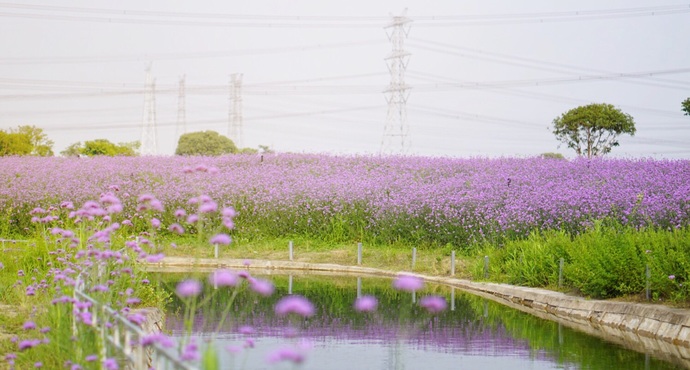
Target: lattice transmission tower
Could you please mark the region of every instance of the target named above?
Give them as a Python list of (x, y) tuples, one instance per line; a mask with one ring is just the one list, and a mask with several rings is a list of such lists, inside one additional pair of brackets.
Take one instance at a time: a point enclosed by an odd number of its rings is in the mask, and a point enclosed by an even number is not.
[(228, 132), (227, 134), (233, 141), (238, 148), (242, 148), (244, 146), (243, 139), (243, 124), (242, 101), (242, 80), (243, 74), (236, 74), (231, 74), (230, 85), (230, 104), (229, 115)]
[(180, 136), (187, 133), (186, 116), (186, 103), (185, 86), (185, 82), (186, 76), (182, 75), (179, 80), (178, 91), (178, 106), (176, 126), (176, 145), (179, 140)]
[(388, 105), (387, 114), (383, 137), (381, 144), (381, 154), (387, 154), (397, 153), (404, 154), (410, 150), (409, 129), (407, 118), (406, 103), (409, 96), (409, 88), (404, 79), (406, 70), (411, 54), (404, 50), (404, 42), (410, 31), (412, 20), (406, 17), (407, 8), (400, 16), (393, 16), (391, 23), (384, 27), (392, 46), (392, 50), (389, 56), (385, 59), (390, 73), (390, 82), (388, 88), (384, 91)]
[(141, 151), (141, 155), (158, 155), (157, 134), (157, 127), (155, 95), (155, 80), (152, 76), (151, 69), (151, 64), (149, 64), (146, 70), (145, 95), (145, 99), (142, 122)]

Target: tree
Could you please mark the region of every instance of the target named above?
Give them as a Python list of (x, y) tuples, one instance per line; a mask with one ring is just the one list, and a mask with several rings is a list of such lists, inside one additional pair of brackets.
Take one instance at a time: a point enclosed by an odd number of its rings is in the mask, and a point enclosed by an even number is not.
[(621, 134), (629, 134), (633, 137), (636, 130), (633, 118), (610, 104), (601, 103), (582, 106), (572, 109), (553, 120), (553, 132), (557, 139), (576, 151), (577, 155), (585, 155), (589, 158), (609, 153), (613, 147), (620, 145), (616, 138)]
[(539, 156), (542, 158), (546, 159), (550, 159), (565, 160), (565, 158), (561, 153), (547, 152), (548, 153), (543, 153)]
[(33, 148), (29, 136), (23, 133), (19, 133), (7, 132), (0, 130), (0, 156), (19, 155), (26, 155), (30, 154)]
[(687, 115), (690, 116), (690, 97), (689, 97), (681, 103), (682, 105), (682, 111), (684, 111), (686, 116)]
[(197, 155), (216, 156), (224, 154), (232, 154), (237, 152), (238, 150), (236, 146), (232, 140), (214, 131), (202, 131), (180, 135), (175, 153), (177, 155)]
[(29, 138), (32, 148), (31, 152), (28, 154), (39, 156), (53, 156), (54, 154), (52, 149), (54, 142), (48, 138), (41, 128), (36, 127), (34, 126), (25, 125), (17, 127), (19, 128), (10, 131), (14, 133), (24, 134)]
[(71, 157), (81, 156), (82, 143), (80, 142), (76, 142), (67, 147), (66, 149), (60, 152), (61, 155)]
[(80, 142), (75, 143), (67, 147), (61, 154), (65, 156), (81, 156), (79, 155), (94, 156), (102, 155), (109, 156), (136, 156), (140, 145), (138, 141), (127, 143), (121, 143), (115, 144), (106, 139), (97, 139), (95, 140), (87, 141), (83, 144)]

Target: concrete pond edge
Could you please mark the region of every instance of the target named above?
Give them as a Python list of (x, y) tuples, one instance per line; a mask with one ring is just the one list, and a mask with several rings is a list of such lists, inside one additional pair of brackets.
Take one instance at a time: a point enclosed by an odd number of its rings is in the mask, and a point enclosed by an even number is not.
[(287, 261), (224, 259), (207, 259), (176, 257), (165, 257), (161, 262), (147, 264), (147, 270), (171, 272), (195, 272), (212, 271), (219, 268), (262, 270), (269, 273), (274, 270), (287, 272), (292, 271), (347, 274), (392, 277), (402, 274), (417, 276), (427, 281), (458, 288), (519, 310), (613, 342), (633, 350), (647, 353), (690, 369), (690, 310), (668, 307), (663, 305), (587, 299), (544, 289), (485, 282), (478, 282), (450, 277), (424, 275), (406, 271), (391, 271), (368, 267)]

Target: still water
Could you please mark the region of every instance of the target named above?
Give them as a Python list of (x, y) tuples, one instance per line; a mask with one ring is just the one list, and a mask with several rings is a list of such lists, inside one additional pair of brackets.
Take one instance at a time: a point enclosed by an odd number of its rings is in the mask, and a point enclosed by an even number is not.
[[(202, 348), (212, 337), (219, 354), (223, 369), (477, 369), (488, 370), (521, 369), (543, 370), (550, 369), (599, 369), (652, 370), (685, 369), (682, 362), (667, 362), (643, 353), (639, 353), (568, 328), (557, 323), (541, 319), (450, 287), (426, 284), (423, 290), (413, 293), (400, 292), (391, 288), (391, 279), (309, 275), (284, 276), (274, 275), (261, 277), (273, 282), (276, 289), (272, 296), (262, 297), (243, 286), (237, 290), (228, 318), (218, 327), (222, 311), (235, 293), (232, 288), (208, 288), (201, 300), (208, 298), (208, 304), (195, 310), (192, 335), (198, 337)], [(316, 314), (308, 319), (276, 316), (273, 305), (282, 297), (291, 293), (305, 297), (315, 304)], [(184, 322), (185, 302), (175, 297), (168, 308), (166, 325), (172, 336), (185, 336)], [(416, 303), (425, 295), (440, 295), (448, 299), (448, 308), (440, 314), (430, 315)], [(269, 363), (267, 359), (277, 350), (289, 346), (305, 356), (305, 361), (296, 367), (290, 362)], [(361, 313), (354, 310), (353, 303), (359, 294), (376, 296), (379, 308), (373, 313)], [(161, 276), (164, 285), (173, 290), (182, 275), (166, 274)]]

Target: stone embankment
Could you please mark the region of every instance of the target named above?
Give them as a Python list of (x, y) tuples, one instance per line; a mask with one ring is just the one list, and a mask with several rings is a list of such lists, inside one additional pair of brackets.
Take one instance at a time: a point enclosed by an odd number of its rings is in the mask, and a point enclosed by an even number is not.
[(395, 276), (401, 273), (416, 275), (428, 281), (459, 288), (545, 319), (552, 320), (564, 325), (617, 343), (634, 350), (643, 351), (690, 368), (690, 310), (672, 308), (660, 305), (596, 300), (592, 300), (543, 289), (513, 286), (504, 284), (477, 282), (449, 277), (428, 276), (404, 272), (395, 272), (358, 266), (346, 266), (331, 264), (317, 264), (289, 261), (272, 261), (254, 260), (250, 261), (223, 259), (197, 259), (173, 257), (166, 257), (162, 262), (150, 266), (151, 270), (172, 272), (179, 271), (211, 271), (218, 268), (253, 269), (263, 270), (300, 271), (377, 276)]

